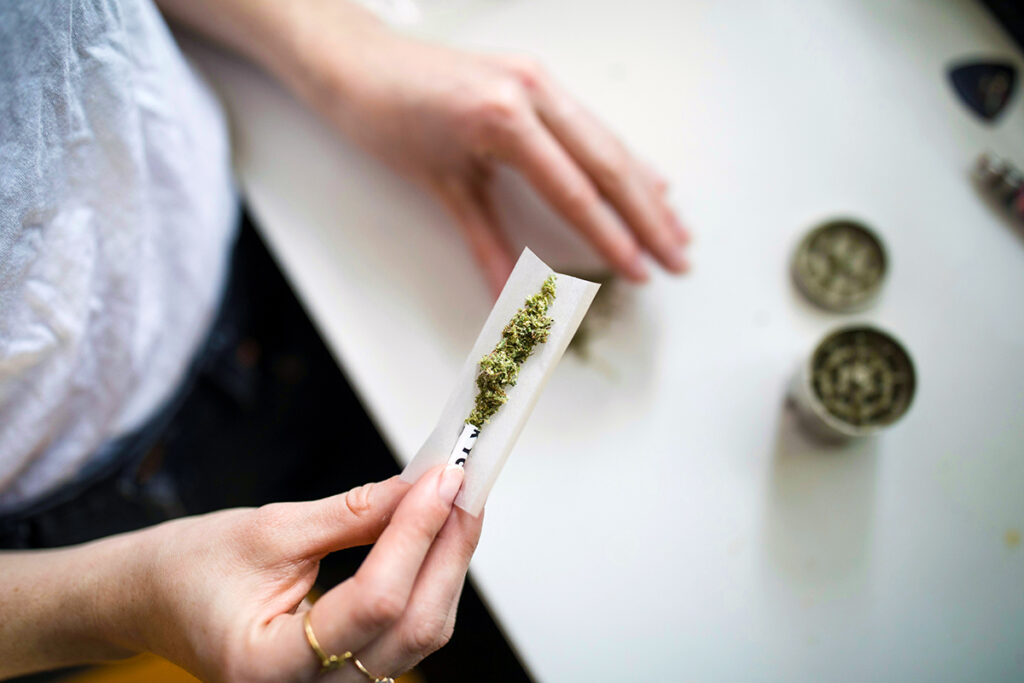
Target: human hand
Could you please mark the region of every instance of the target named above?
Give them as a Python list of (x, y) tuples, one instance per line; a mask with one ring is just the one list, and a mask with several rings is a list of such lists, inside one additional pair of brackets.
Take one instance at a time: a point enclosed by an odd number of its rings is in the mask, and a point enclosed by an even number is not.
[(487, 189), (495, 162), (512, 165), (591, 244), (618, 273), (637, 283), (648, 278), (642, 251), (646, 251), (670, 272), (681, 273), (689, 267), (684, 252), (690, 237), (665, 200), (666, 182), (633, 155), (590, 113), (571, 98), (537, 63), (526, 59), (468, 53), (407, 38), (382, 28), (359, 33), (359, 48), (323, 49), (315, 85), (306, 89), (307, 98), (354, 140), (435, 193), (457, 220), (493, 291), (499, 292), (514, 264), (514, 256), (504, 239)]
[(666, 184), (650, 167), (633, 157), (622, 143), (548, 75), (536, 62), (520, 58), (470, 53), (420, 41), (394, 33), (356, 2), (341, 0), (294, 0), (286, 3), (243, 0), (157, 0), (165, 14), (258, 61), (357, 142), (436, 194), (456, 219), (495, 294), (501, 289), (515, 261), (504, 238), (487, 190), (495, 163), (511, 165), (622, 275), (633, 281), (646, 280), (645, 250), (670, 272), (681, 273), (689, 267), (683, 251), (690, 237), (665, 200)]
[[(311, 681), (319, 677), (320, 664), (304, 635), (303, 615), (311, 607), (304, 600), (316, 577), (320, 558), (334, 550), (376, 542), (357, 573), (322, 596), (311, 608), (310, 619), (317, 638), (326, 652), (340, 655), (349, 650), (376, 676), (396, 676), (445, 643), (453, 631), (456, 609), (468, 565), (480, 534), (482, 521), (451, 505), (464, 476), (460, 467), (434, 469), (411, 488), (396, 477), (315, 502), (274, 504), (255, 509), (236, 509), (170, 522), (147, 531), (141, 554), (145, 558), (147, 591), (139, 598), (143, 618), (132, 646), (153, 651), (177, 663), (205, 681)], [(347, 683), (367, 680), (349, 663), (323, 679)]]

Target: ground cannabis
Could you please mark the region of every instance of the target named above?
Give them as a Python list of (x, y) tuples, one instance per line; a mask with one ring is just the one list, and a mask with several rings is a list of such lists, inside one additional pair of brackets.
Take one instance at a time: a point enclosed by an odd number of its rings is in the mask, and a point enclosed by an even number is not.
[(869, 328), (848, 328), (828, 337), (815, 351), (812, 361), (812, 384), (814, 392), (829, 413), (845, 423), (858, 427), (884, 426), (895, 422), (908, 410), (915, 391), (916, 379), (912, 362), (903, 348), (893, 339)]
[(502, 337), (492, 351), (479, 362), (480, 371), (476, 382), (479, 390), (475, 400), (475, 405), (465, 423), (481, 428), (509, 398), (503, 388), (515, 385), (521, 364), (530, 356), (536, 344), (546, 342), (553, 320), (546, 314), (555, 297), (555, 276), (551, 275), (544, 282), (539, 292), (527, 299), (524, 306), (518, 310), (503, 330)]

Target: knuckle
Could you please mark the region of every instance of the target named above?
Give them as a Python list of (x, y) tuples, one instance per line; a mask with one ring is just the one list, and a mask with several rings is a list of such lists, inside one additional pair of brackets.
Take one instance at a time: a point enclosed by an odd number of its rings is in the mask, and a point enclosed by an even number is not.
[(283, 503), (272, 503), (261, 506), (256, 509), (257, 520), (263, 528), (276, 528), (284, 525), (287, 512), (287, 505)]
[(479, 136), (489, 140), (506, 138), (517, 133), (528, 110), (528, 102), (521, 85), (512, 79), (498, 81), (489, 91), (478, 96), (470, 107), (469, 118), (475, 127)]
[(585, 217), (590, 213), (597, 202), (597, 197), (595, 192), (589, 188), (584, 186), (578, 186), (569, 189), (566, 193), (564, 201), (571, 216), (577, 219), (581, 219)]
[(403, 647), (409, 654), (422, 657), (434, 652), (447, 642), (444, 638), (444, 622), (434, 618), (418, 620), (407, 632), (404, 637)]
[(546, 77), (546, 71), (540, 62), (530, 57), (514, 57), (509, 60), (508, 65), (510, 71), (522, 85), (532, 90), (538, 88), (542, 82)]
[(521, 89), (518, 84), (512, 81), (501, 81), (496, 85), (485, 95), (481, 97), (477, 104), (478, 109), (483, 117), (502, 122), (514, 120), (521, 114), (524, 107), (524, 99)]
[(410, 518), (405, 522), (405, 526), (408, 540), (417, 542), (421, 539), (429, 539), (435, 537), (447, 515), (447, 508), (439, 504), (433, 504), (428, 508), (424, 508), (421, 513)]
[(234, 529), (235, 538), (240, 542), (240, 550), (247, 559), (260, 561), (279, 560), (295, 537), (292, 528), (294, 524), (294, 517), (287, 503), (272, 503), (251, 510), (244, 518), (244, 522)]
[(344, 495), (344, 502), (347, 509), (354, 517), (361, 518), (369, 514), (372, 509), (372, 503), (371, 499), (374, 488), (374, 484), (366, 484), (350, 490)]
[(609, 246), (624, 267), (643, 257), (644, 251), (633, 237), (627, 236), (620, 241), (614, 242)]
[(428, 496), (426, 500), (422, 499), (415, 501), (415, 508), (408, 509), (408, 513), (393, 519), (392, 526), (397, 528), (397, 533), (401, 535), (406, 542), (415, 543), (435, 538), (450, 514), (450, 509), (438, 496)]
[(247, 539), (253, 547), (260, 547), (281, 537), (286, 531), (290, 522), (289, 504), (285, 503), (270, 503), (255, 509), (251, 519), (254, 523), (250, 524)]
[(380, 623), (389, 624), (395, 622), (401, 615), (404, 608), (404, 601), (397, 595), (390, 593), (383, 593), (376, 596), (371, 603), (370, 613), (374, 620)]
[(384, 628), (392, 624), (400, 618), (405, 608), (405, 602), (401, 595), (393, 591), (378, 589), (369, 589), (361, 601), (361, 607), (357, 615), (357, 621), (368, 629), (377, 630)]
[(622, 184), (632, 169), (628, 155), (624, 150), (618, 147), (598, 160), (594, 172), (596, 180), (601, 187), (612, 187)]

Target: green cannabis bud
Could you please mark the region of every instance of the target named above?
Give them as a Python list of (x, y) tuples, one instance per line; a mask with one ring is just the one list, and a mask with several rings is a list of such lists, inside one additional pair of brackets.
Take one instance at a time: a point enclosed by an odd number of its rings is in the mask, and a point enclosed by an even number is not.
[(475, 400), (474, 408), (465, 422), (481, 429), (508, 399), (505, 388), (516, 384), (521, 365), (531, 354), (536, 345), (547, 341), (553, 319), (546, 314), (555, 297), (555, 275), (551, 275), (544, 282), (539, 292), (526, 300), (524, 306), (517, 311), (502, 332), (502, 337), (489, 355), (483, 357), (479, 363), (480, 371), (476, 383), (479, 390)]

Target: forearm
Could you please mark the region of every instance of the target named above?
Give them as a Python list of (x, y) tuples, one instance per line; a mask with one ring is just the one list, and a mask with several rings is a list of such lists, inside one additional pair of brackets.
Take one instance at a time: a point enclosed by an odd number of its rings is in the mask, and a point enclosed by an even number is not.
[(141, 649), (136, 634), (148, 573), (141, 562), (146, 553), (140, 552), (141, 531), (66, 549), (0, 553), (0, 678), (59, 667), (131, 656)]
[[(245, 56), (270, 72), (301, 96), (307, 99), (320, 90), (321, 81), (329, 76), (334, 82), (343, 71), (337, 68), (341, 61), (356, 66), (360, 57), (360, 50), (366, 49), (366, 38), (381, 32), (384, 27), (374, 15), (364, 8), (347, 0), (157, 0), (158, 5), (169, 20)], [(343, 83), (332, 82), (333, 87), (343, 87)]]

